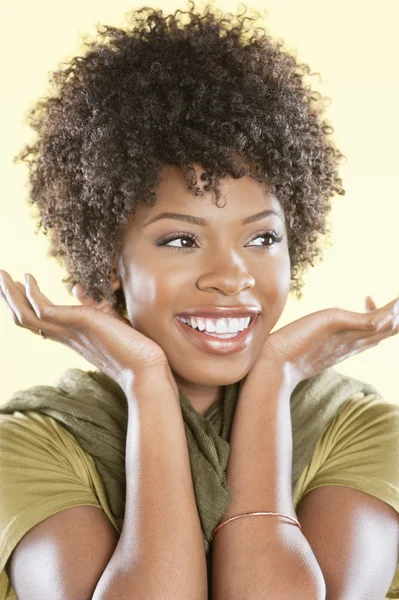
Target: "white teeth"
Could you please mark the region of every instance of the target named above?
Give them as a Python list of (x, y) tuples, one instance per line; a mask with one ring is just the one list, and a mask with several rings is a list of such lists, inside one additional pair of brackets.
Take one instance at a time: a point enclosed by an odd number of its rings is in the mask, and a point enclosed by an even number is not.
[(197, 325), (199, 330), (202, 331), (206, 329), (206, 325), (205, 320), (201, 318), (197, 318), (196, 321), (197, 321)]
[(235, 332), (238, 330), (242, 330), (240, 326), (240, 324), (241, 318), (240, 320), (236, 318), (231, 318), (233, 319), (229, 319), (228, 324), (226, 321), (227, 332)]
[[(225, 319), (221, 320), (221, 319), (216, 321), (216, 333), (228, 333), (229, 331), (229, 325), (230, 325), (232, 320), (229, 320), (229, 324)], [(236, 325), (232, 330), (231, 333), (236, 332), (237, 332), (238, 328)]]
[(251, 317), (236, 319), (238, 318), (218, 319), (212, 319), (197, 317), (176, 317), (193, 328), (197, 328), (201, 331), (205, 331), (211, 333), (237, 333), (247, 328), (251, 319)]
[[(210, 319), (204, 319), (205, 325), (205, 330), (208, 332), (216, 332), (216, 325), (217, 325), (216, 321), (214, 321)], [(195, 328), (196, 319), (195, 318), (193, 319), (188, 319), (191, 320), (191, 326)]]

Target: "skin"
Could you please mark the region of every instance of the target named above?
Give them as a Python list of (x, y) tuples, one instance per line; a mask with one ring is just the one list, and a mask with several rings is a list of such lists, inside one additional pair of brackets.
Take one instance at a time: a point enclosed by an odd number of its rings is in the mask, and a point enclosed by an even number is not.
[[(122, 247), (111, 276), (111, 286), (115, 290), (122, 286), (125, 295), (129, 320), (134, 328), (160, 345), (166, 354), (176, 382), (199, 413), (204, 415), (213, 402), (221, 398), (222, 387), (239, 381), (247, 375), (256, 362), (266, 338), (281, 316), (288, 296), (290, 285), (290, 265), (285, 218), (281, 203), (267, 191), (267, 187), (248, 176), (237, 179), (226, 177), (221, 184), (223, 209), (216, 206), (209, 191), (204, 197), (196, 197), (187, 188), (181, 171), (176, 165), (165, 165), (157, 192), (158, 203), (154, 207), (140, 206), (133, 215), (125, 232)], [(205, 306), (233, 306), (242, 304), (258, 306), (262, 310), (252, 342), (244, 351), (226, 356), (210, 354), (197, 347), (180, 330), (174, 316), (192, 307)], [(144, 226), (149, 219), (164, 211), (183, 213), (205, 218), (208, 223), (205, 227), (170, 219), (163, 219)], [(244, 226), (239, 222), (244, 218), (269, 208), (281, 210), (282, 218), (272, 215)], [(157, 246), (156, 241), (181, 232), (194, 233), (198, 240), (177, 239), (168, 242), (168, 246)], [(257, 237), (269, 229), (284, 237), (280, 243), (273, 243), (271, 238)], [(93, 304), (92, 298), (84, 298), (84, 289), (78, 286), (75, 295), (84, 306)], [(202, 166), (194, 164), (200, 186)], [(193, 250), (173, 250), (173, 247), (188, 248)]]
[[(261, 497), (265, 506), (274, 507), (281, 500), (284, 514), (287, 500), (282, 494), (290, 489), (292, 441), (289, 414), (289, 399), (294, 388), (299, 383), (399, 332), (399, 297), (379, 309), (369, 297), (366, 301), (367, 314), (353, 312), (335, 307), (309, 314), (269, 334), (282, 313), (290, 286), (288, 248), (285, 241), (273, 248), (253, 243), (267, 240), (259, 235), (272, 228), (281, 234), (282, 222), (256, 224), (240, 227), (239, 220), (267, 207), (278, 207), (277, 201), (259, 188), (259, 184), (249, 178), (224, 182), (228, 203), (222, 211), (207, 198), (184, 196), (185, 187), (180, 187), (178, 205), (176, 201), (179, 175), (174, 179), (169, 170), (163, 180), (157, 206), (135, 215), (126, 231), (123, 247), (111, 277), (111, 286), (115, 289), (123, 286), (127, 301), (129, 320), (122, 318), (105, 301), (97, 305), (91, 298), (81, 302), (90, 306), (55, 306), (40, 290), (34, 277), (25, 274), (25, 286), (0, 269), (0, 295), (16, 324), (35, 332), (44, 331), (45, 338), (66, 344), (121, 384), (128, 398), (133, 373), (145, 377), (137, 381), (161, 381), (167, 400), (178, 402), (174, 378), (168, 376), (172, 366), (177, 381), (197, 410), (204, 413), (213, 399), (208, 392), (219, 394), (222, 386), (245, 378), (233, 422), (227, 480), (235, 501), (228, 509), (241, 514), (252, 500)], [(239, 355), (209, 357), (178, 332), (174, 316), (189, 307), (200, 304), (256, 304), (264, 311), (251, 345)], [(269, 581), (269, 572), (256, 568), (256, 558), (270, 550), (265, 548), (249, 557), (239, 573), (236, 568), (242, 557), (243, 535), (238, 531), (237, 556), (233, 557), (234, 528), (218, 533), (217, 545), (222, 539), (228, 552), (215, 550), (212, 568), (218, 576), (218, 588), (263, 590), (275, 582)], [(207, 228), (181, 226), (181, 222), (160, 222), (148, 228), (144, 226), (146, 219), (166, 209), (180, 209), (195, 199), (195, 215), (210, 219)], [(170, 232), (195, 231), (199, 242), (192, 252), (178, 252), (156, 245), (155, 240)], [(261, 431), (268, 430), (271, 435), (262, 438), (265, 444), (250, 448), (248, 430), (253, 433), (255, 426)], [(375, 522), (369, 524), (378, 540), (387, 530), (378, 513), (376, 518), (385, 531), (377, 531)], [(379, 589), (387, 589), (394, 563), (379, 582)], [(259, 466), (270, 475), (265, 486), (259, 490)], [(247, 530), (253, 547), (258, 547), (267, 540), (260, 529), (262, 540), (254, 541), (254, 530)], [(299, 572), (304, 573), (303, 558), (309, 547), (302, 547), (294, 555), (300, 557)], [(395, 516), (390, 530), (392, 543), (397, 544), (397, 520)], [(251, 210), (243, 211), (241, 197), (246, 194), (251, 200)], [(286, 558), (286, 539), (277, 563), (291, 565)], [(309, 532), (319, 507), (314, 503), (310, 512)], [(369, 510), (362, 498), (355, 498), (360, 512)], [(282, 584), (292, 582), (289, 569), (286, 577), (279, 577)], [(244, 573), (256, 573), (259, 578), (241, 579)], [(76, 284), (75, 293), (81, 298), (82, 286)], [(222, 296), (240, 293), (228, 302)], [(338, 570), (329, 584), (341, 584), (334, 577)], [(227, 379), (229, 373), (234, 373), (234, 381)], [(327, 505), (332, 504), (328, 490)], [(365, 554), (363, 562), (372, 560)], [(262, 400), (265, 388), (269, 394)]]

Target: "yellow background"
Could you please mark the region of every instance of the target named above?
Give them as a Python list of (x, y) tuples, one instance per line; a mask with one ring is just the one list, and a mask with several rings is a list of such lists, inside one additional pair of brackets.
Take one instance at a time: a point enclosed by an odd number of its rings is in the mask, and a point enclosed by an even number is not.
[[(276, 328), (311, 312), (333, 306), (363, 313), (365, 297), (370, 293), (379, 307), (399, 296), (399, 204), (398, 200), (399, 78), (399, 3), (395, 0), (380, 0), (377, 4), (360, 0), (270, 0), (266, 3), (253, 0), (247, 7), (267, 11), (269, 15), (258, 23), (267, 28), (274, 37), (284, 40), (287, 48), (322, 76), (309, 78), (315, 88), (332, 99), (325, 115), (335, 129), (334, 140), (348, 160), (339, 170), (348, 195), (334, 198), (330, 222), (332, 247), (326, 249), (323, 262), (307, 273), (303, 299), (299, 302), (290, 296), (285, 310)], [(1, 9), (2, 34), (0, 44), (1, 67), (0, 224), (0, 269), (7, 271), (15, 280), (23, 281), (24, 272), (33, 273), (44, 294), (57, 304), (77, 304), (75, 298), (68, 295), (61, 281), (66, 274), (52, 258), (47, 257), (47, 241), (44, 235), (34, 236), (35, 224), (27, 203), (26, 166), (12, 164), (12, 158), (34, 134), (22, 121), (31, 104), (46, 91), (49, 72), (56, 69), (59, 63), (85, 51), (80, 34), (88, 34), (92, 39), (97, 24), (124, 26), (124, 15), (133, 8), (148, 5), (120, 0), (45, 1), (41, 0), (2, 0)], [(86, 369), (92, 366), (75, 352), (59, 343), (45, 340), (14, 324), (6, 307), (0, 303), (0, 351), (2, 383), (0, 402), (5, 402), (15, 390), (39, 384), (52, 385), (66, 368), (74, 367)], [(376, 346), (338, 364), (335, 368), (343, 373), (373, 384), (386, 399), (399, 403), (398, 371), (399, 363), (399, 340), (397, 336), (388, 338)], [(150, 2), (151, 6), (169, 13), (186, 7), (186, 3)], [(242, 12), (242, 8), (231, 2), (218, 1), (214, 5), (228, 12)]]

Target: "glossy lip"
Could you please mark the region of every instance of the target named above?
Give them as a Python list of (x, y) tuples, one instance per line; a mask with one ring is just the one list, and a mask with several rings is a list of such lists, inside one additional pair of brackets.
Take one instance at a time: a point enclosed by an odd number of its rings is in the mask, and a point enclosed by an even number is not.
[(234, 337), (225, 339), (211, 337), (203, 334), (198, 329), (194, 329), (178, 320), (179, 319), (175, 319), (182, 330), (193, 343), (201, 349), (209, 353), (214, 354), (227, 355), (244, 350), (250, 343), (254, 337), (255, 329), (259, 317), (259, 313), (251, 321), (247, 329), (244, 330)]

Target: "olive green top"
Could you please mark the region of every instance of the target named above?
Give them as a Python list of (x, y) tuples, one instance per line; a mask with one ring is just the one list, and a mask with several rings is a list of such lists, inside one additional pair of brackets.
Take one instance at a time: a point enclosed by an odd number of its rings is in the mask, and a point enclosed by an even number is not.
[[(26, 532), (39, 522), (65, 508), (80, 505), (101, 506), (119, 534), (123, 526), (126, 486), (124, 462), (127, 427), (127, 399), (120, 386), (103, 372), (67, 369), (54, 386), (37, 386), (16, 392), (0, 408), (0, 600), (16, 600), (4, 567), (14, 548)], [(399, 405), (385, 401), (371, 385), (343, 375), (332, 369), (327, 369), (316, 376), (300, 383), (290, 396), (293, 440), (292, 484), (294, 508), (308, 491), (321, 485), (336, 484), (360, 489), (386, 502), (399, 512)], [(227, 485), (226, 472), (230, 448), (229, 439), (240, 382), (223, 387), (223, 398), (213, 403), (205, 415), (198, 414), (181, 390), (179, 395), (189, 452), (191, 470), (207, 561), (209, 587), (212, 547), (211, 534), (231, 503), (232, 495)], [(397, 570), (387, 598), (399, 598), (399, 570)], [(39, 486), (37, 473), (42, 473)]]

